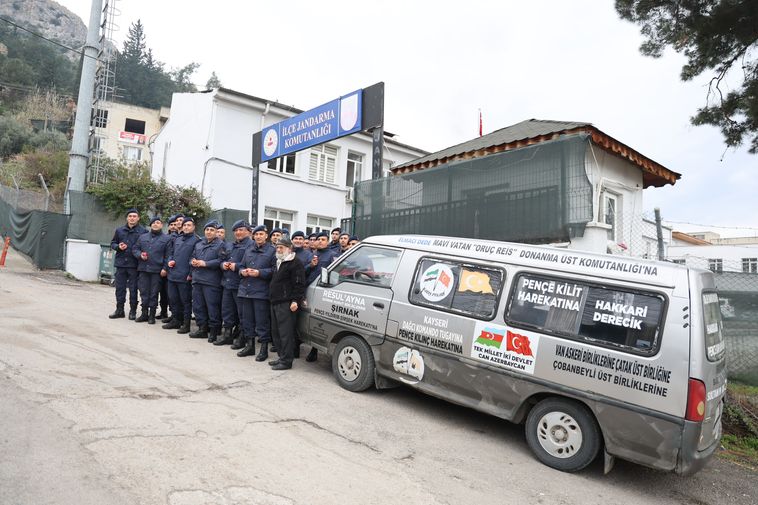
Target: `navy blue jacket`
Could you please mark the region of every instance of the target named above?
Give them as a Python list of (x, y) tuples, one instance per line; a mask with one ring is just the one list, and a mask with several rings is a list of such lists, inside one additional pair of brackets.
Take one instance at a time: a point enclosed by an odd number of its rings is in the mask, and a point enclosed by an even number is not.
[(191, 272), (190, 262), (193, 256), (195, 245), (201, 240), (196, 234), (187, 235), (181, 234), (175, 240), (167, 261), (175, 261), (176, 263), (173, 268), (168, 268), (168, 280), (175, 282), (188, 282), (187, 278)]
[(310, 263), (314, 254), (308, 249), (304, 247), (300, 248), (293, 248), (297, 258), (304, 266), (306, 279), (310, 273), (313, 268)]
[(220, 286), (222, 274), (220, 267), (221, 260), (219, 254), (224, 242), (215, 237), (210, 243), (206, 238), (201, 240), (194, 246), (193, 259), (202, 260), (206, 262), (206, 267), (192, 267), (192, 284), (200, 284), (212, 286)]
[(242, 261), (238, 265), (238, 273), (247, 268), (252, 268), (260, 271), (259, 277), (241, 277), (238, 293), (238, 296), (244, 298), (265, 299), (269, 299), (269, 283), (276, 265), (276, 254), (275, 247), (268, 242), (259, 247), (254, 241), (245, 251)]
[(252, 245), (253, 241), (250, 237), (246, 237), (240, 242), (226, 243), (220, 252), (221, 262), (229, 262), (237, 264), (235, 270), (222, 270), (222, 288), (230, 290), (237, 290), (240, 284), (239, 265), (244, 256), (246, 249)]
[[(161, 232), (155, 233), (152, 230), (141, 235), (132, 249), (132, 253), (138, 262), (138, 271), (142, 271), (150, 273), (159, 273), (165, 267), (167, 246), (170, 241), (170, 237)], [(146, 252), (148, 256), (146, 261), (141, 259), (141, 252)]]
[[(167, 246), (166, 253), (166, 261), (168, 261), (168, 259), (173, 253), (173, 249), (176, 239), (181, 236), (181, 233), (175, 231), (170, 233), (169, 232), (168, 236), (170, 240)], [(167, 266), (165, 268), (168, 270)]]
[(319, 250), (314, 253), (318, 256), (318, 264), (311, 271), (308, 276), (306, 281), (308, 285), (315, 279), (320, 276), (322, 268), (328, 267), (339, 255), (339, 253), (333, 249), (327, 247), (326, 249)]
[[(137, 268), (138, 264), (132, 253), (132, 249), (140, 236), (148, 230), (138, 224), (134, 228), (129, 228), (127, 224), (116, 229), (110, 247), (116, 251), (114, 263), (116, 267), (123, 268)], [(123, 251), (119, 249), (119, 243), (125, 242), (128, 247)]]

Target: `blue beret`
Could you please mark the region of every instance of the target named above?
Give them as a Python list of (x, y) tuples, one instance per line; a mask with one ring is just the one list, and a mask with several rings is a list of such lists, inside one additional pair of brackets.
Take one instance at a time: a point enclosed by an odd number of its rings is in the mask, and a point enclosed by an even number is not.
[(287, 228), (282, 228), (282, 234), (287, 235), (291, 234), (290, 233), (290, 230)]
[(210, 220), (205, 224), (204, 229), (211, 228), (217, 228), (218, 224), (215, 220)]
[(178, 218), (177, 215), (171, 215), (168, 219), (167, 223), (170, 225), (171, 224), (177, 221)]
[(177, 213), (176, 216), (177, 219), (180, 218), (184, 219), (185, 217), (185, 215), (184, 214), (180, 212), (181, 213)]
[(185, 217), (183, 221), (183, 224), (189, 223), (193, 223), (194, 225), (194, 219), (191, 217)]
[(224, 229), (224, 225), (221, 223), (217, 222), (217, 224), (216, 228), (219, 229)]
[(301, 231), (295, 231), (291, 236), (292, 240), (293, 239), (297, 237), (301, 237), (305, 238), (305, 234)]
[(249, 228), (249, 224), (244, 220), (238, 220), (233, 223), (232, 228), (233, 231), (239, 228)]
[(272, 229), (270, 233), (272, 234), (275, 233), (283, 233), (282, 229), (277, 227), (276, 227)]
[(312, 234), (308, 235), (308, 240), (317, 238), (318, 233), (310, 233)]
[(341, 232), (343, 233), (340, 233), (339, 237), (341, 238), (342, 236), (346, 236), (350, 237), (350, 234), (346, 232)]
[(322, 231), (315, 236), (318, 238), (324, 237), (328, 238), (329, 237), (329, 233), (326, 232), (326, 231)]
[(260, 231), (267, 232), (267, 229), (265, 225), (258, 225), (253, 229), (253, 233), (259, 232)]
[(132, 213), (135, 213), (139, 215), (139, 211), (135, 208), (131, 208), (126, 211), (126, 216), (127, 216)]
[(352, 235), (351, 237), (350, 235), (349, 241), (357, 241), (359, 240), (357, 236), (356, 235)]
[(161, 221), (162, 223), (162, 218), (161, 220), (160, 216), (153, 216), (149, 221), (149, 225), (151, 225), (156, 221)]

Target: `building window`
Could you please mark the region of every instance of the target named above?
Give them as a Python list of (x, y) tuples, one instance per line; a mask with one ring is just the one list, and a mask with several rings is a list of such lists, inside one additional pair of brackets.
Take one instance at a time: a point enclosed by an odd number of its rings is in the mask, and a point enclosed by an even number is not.
[(268, 166), (269, 170), (278, 171), (276, 172), (291, 174), (295, 174), (296, 156), (295, 154), (291, 154), (283, 157), (278, 158), (274, 160), (268, 160)]
[(93, 111), (93, 115), (91, 125), (97, 128), (106, 128), (108, 120), (108, 110), (101, 109), (97, 109)]
[(393, 160), (384, 159), (383, 164), (382, 177), (389, 177), (391, 173), (391, 169), (395, 166), (395, 162)]
[(122, 156), (123, 160), (128, 161), (142, 161), (142, 148), (138, 147), (130, 146), (123, 146)]
[(124, 131), (144, 135), (145, 133), (145, 121), (142, 121), (134, 119), (127, 118), (125, 121)]
[(269, 234), (273, 228), (285, 228), (291, 232), (293, 227), (294, 217), (294, 212), (292, 211), (273, 209), (266, 207), (264, 213), (264, 220), (263, 224), (268, 228)]
[(308, 214), (307, 217), (306, 235), (310, 235), (312, 233), (317, 233), (321, 231), (331, 231), (334, 220), (330, 218), (318, 216)]
[(346, 187), (354, 187), (354, 185), (362, 179), (363, 155), (349, 151), (348, 155), (346, 177)]
[(672, 259), (669, 261), (675, 264), (682, 264), (682, 265), (686, 264), (686, 260), (684, 259)]
[(602, 203), (603, 201), (602, 211), (603, 213), (601, 222), (612, 227), (608, 230), (608, 240), (609, 240), (617, 244), (619, 236), (618, 230), (619, 212), (619, 197), (615, 195), (607, 193), (603, 193)]
[(723, 271), (723, 263), (722, 259), (708, 259), (708, 268), (713, 272), (718, 273), (722, 273)]
[(334, 184), (338, 149), (339, 148), (327, 144), (311, 148), (310, 152), (309, 175), (310, 180)]
[(758, 258), (742, 258), (742, 271), (746, 273), (758, 273)]

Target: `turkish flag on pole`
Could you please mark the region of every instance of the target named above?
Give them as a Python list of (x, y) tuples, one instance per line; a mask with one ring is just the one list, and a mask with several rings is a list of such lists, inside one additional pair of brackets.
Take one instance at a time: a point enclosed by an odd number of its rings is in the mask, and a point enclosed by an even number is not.
[(480, 137), (483, 135), (483, 131), (482, 116), (481, 109), (479, 109), (479, 135)]

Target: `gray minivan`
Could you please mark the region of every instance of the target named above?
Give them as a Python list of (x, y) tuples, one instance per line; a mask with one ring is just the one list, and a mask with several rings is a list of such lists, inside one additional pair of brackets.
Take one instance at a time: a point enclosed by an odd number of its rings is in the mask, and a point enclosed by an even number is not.
[(472, 239), (420, 236), (382, 236), (369, 238), (337, 259), (307, 290), (307, 305), (298, 321), (301, 339), (331, 356), (334, 376), (341, 386), (352, 391), (396, 386), (399, 382), (440, 398), (525, 425), (527, 444), (541, 462), (561, 471), (578, 471), (593, 461), (602, 449), (607, 473), (616, 457), (659, 469), (691, 475), (702, 467), (719, 445), (726, 376), (720, 306), (712, 273), (679, 265), (562, 249)]

